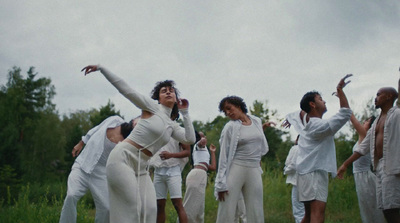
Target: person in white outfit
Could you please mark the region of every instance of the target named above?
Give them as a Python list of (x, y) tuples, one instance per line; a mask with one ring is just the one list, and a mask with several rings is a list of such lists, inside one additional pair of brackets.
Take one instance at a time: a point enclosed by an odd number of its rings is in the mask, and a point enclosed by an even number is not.
[(192, 155), (193, 167), (186, 177), (186, 190), (183, 203), (184, 208), (187, 214), (188, 220), (189, 223), (204, 223), (205, 196), (205, 192), (207, 184), (207, 171), (216, 171), (216, 155), (215, 157), (216, 147), (212, 144), (210, 145), (210, 149), (208, 152), (207, 145), (207, 139), (203, 132), (198, 132), (200, 133), (196, 133), (196, 138), (198, 142), (194, 145)]
[[(151, 97), (145, 96), (139, 93), (126, 84), (123, 80), (100, 65), (90, 65), (82, 69), (86, 74), (99, 70), (114, 87), (123, 95), (142, 111), (141, 117), (134, 129), (125, 140), (118, 144), (112, 151), (107, 162), (106, 171), (109, 191), (110, 203), (110, 221), (114, 223), (139, 222), (149, 223), (156, 223), (156, 201), (155, 190), (147, 169), (148, 165), (148, 160), (160, 149), (169, 142), (171, 137), (184, 144), (193, 144), (195, 141), (194, 129), (188, 113), (189, 102), (185, 99), (179, 99), (177, 90), (173, 81), (168, 80), (156, 83), (156, 85), (153, 89)], [(182, 115), (184, 128), (170, 118), (177, 117), (178, 111)]]
[(296, 223), (300, 223), (305, 215), (305, 211), (304, 204), (298, 200), (298, 196), (296, 183), (297, 179), (296, 163), (298, 152), (298, 142), (299, 136), (297, 136), (295, 143), (291, 148), (289, 151), (288, 155), (285, 162), (284, 173), (287, 177), (286, 179), (286, 183), (292, 185), (291, 195), (292, 209), (293, 216), (295, 220)]
[(323, 114), (327, 111), (325, 103), (320, 94), (315, 91), (307, 92), (303, 97), (300, 103), (301, 111), (287, 115), (296, 121), (286, 120), (293, 124), (300, 136), (298, 143), (298, 156), (296, 162), (296, 169), (298, 174), (296, 183), (298, 190), (299, 201), (303, 202), (305, 207), (305, 214), (302, 223), (317, 222), (324, 222), (326, 205), (328, 195), (329, 173), (332, 177), (336, 177), (337, 169), (334, 136), (337, 131), (343, 127), (350, 118), (352, 112), (349, 107), (348, 101), (342, 89), (349, 83), (344, 81), (352, 75), (350, 74), (341, 79), (336, 88), (336, 93), (339, 99), (340, 104), (340, 108), (338, 113), (328, 119), (322, 119)]
[[(338, 170), (338, 174), (339, 178), (343, 178), (345, 171), (350, 164), (364, 155), (370, 155), (373, 168), (376, 172), (376, 196), (378, 208), (383, 210), (384, 217), (388, 223), (396, 223), (400, 222), (400, 164), (399, 166), (400, 158), (400, 111), (399, 106), (400, 104), (398, 92), (392, 87), (385, 87), (379, 89), (376, 95), (375, 102), (375, 107), (381, 109), (381, 113), (368, 131), (365, 138), (354, 151), (352, 155), (344, 162)], [(398, 84), (398, 90), (400, 90), (400, 78)], [(393, 105), (397, 98), (397, 107)]]
[[(353, 163), (353, 172), (357, 195), (361, 218), (363, 223), (384, 223), (385, 221), (383, 213), (378, 209), (376, 199), (376, 178), (375, 174), (371, 170), (371, 155), (361, 157)], [(367, 132), (370, 128), (375, 119), (375, 116), (370, 117), (362, 124), (357, 120), (353, 113), (350, 119), (353, 125), (359, 136), (357, 143), (353, 146), (353, 153), (365, 137)]]
[(224, 112), (230, 120), (224, 127), (221, 133), (220, 142), (221, 150), (219, 158), (219, 163), (217, 175), (215, 181), (215, 187), (214, 194), (219, 201), (217, 219), (217, 223), (234, 222), (237, 205), (242, 192), (246, 210), (247, 221), (254, 223), (264, 223), (263, 200), (263, 185), (261, 176), (262, 172), (261, 165), (261, 157), (265, 155), (268, 151), (268, 146), (263, 129), (263, 125), (260, 118), (247, 114), (247, 108), (242, 98), (235, 96), (229, 96), (222, 99), (219, 105), (219, 110)]
[(150, 160), (149, 165), (154, 167), (154, 174), (153, 183), (155, 188), (157, 201), (157, 223), (164, 223), (166, 219), (165, 209), (168, 192), (169, 191), (171, 200), (178, 215), (178, 219), (183, 223), (187, 223), (187, 216), (182, 201), (182, 177), (181, 173), (188, 160), (190, 153), (190, 145), (182, 144), (171, 137), (171, 140), (154, 155)]
[(73, 165), (68, 178), (67, 193), (61, 213), (60, 219), (60, 223), (72, 223), (76, 222), (77, 214), (77, 203), (81, 197), (85, 195), (89, 189), (95, 202), (96, 211), (95, 222), (99, 223), (103, 223), (109, 222), (109, 204), (107, 183), (106, 174), (106, 164), (109, 154), (116, 144), (126, 138), (133, 128), (132, 122), (126, 123), (120, 116), (111, 116), (95, 127), (90, 130), (82, 139), (79, 143), (75, 145), (72, 151), (72, 157), (78, 156)]

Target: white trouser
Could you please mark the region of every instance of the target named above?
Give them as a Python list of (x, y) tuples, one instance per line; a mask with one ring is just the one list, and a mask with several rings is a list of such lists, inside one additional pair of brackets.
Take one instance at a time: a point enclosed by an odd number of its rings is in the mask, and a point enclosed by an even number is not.
[(264, 223), (263, 202), (263, 187), (260, 168), (259, 163), (253, 166), (256, 167), (249, 167), (238, 165), (234, 160), (230, 167), (230, 171), (227, 177), (227, 183), (229, 194), (225, 194), (225, 201), (220, 201), (218, 209), (217, 222), (222, 223), (230, 222), (234, 222), (237, 205), (241, 192), (243, 195), (246, 210), (247, 222), (256, 223)]
[(205, 194), (205, 191), (207, 183), (207, 171), (200, 169), (192, 169), (187, 176), (186, 181), (186, 192), (184, 198), (183, 205), (187, 215), (189, 223), (203, 223), (204, 221)]
[(236, 215), (235, 213), (235, 218), (234, 222), (237, 223), (241, 222), (242, 223), (247, 223), (246, 212), (246, 210), (243, 196), (241, 195), (237, 204)]
[(354, 173), (354, 177), (359, 206), (361, 218), (363, 223), (382, 223), (386, 222), (382, 210), (378, 208), (376, 198), (376, 176), (370, 171), (365, 171), (363, 172)]
[(105, 171), (105, 166), (97, 164), (91, 174), (86, 173), (82, 171), (79, 164), (75, 162), (72, 167), (71, 172), (68, 178), (68, 184), (67, 193), (61, 213), (60, 219), (60, 223), (75, 223), (77, 216), (77, 203), (81, 197), (85, 195), (88, 189), (90, 190), (95, 204), (96, 210), (95, 223), (109, 223), (109, 207), (108, 192), (106, 176)]
[(298, 191), (296, 186), (294, 184), (292, 187), (291, 197), (292, 203), (292, 210), (294, 218), (296, 223), (300, 223), (302, 220), (305, 214), (305, 208), (303, 203), (298, 200)]
[(156, 221), (157, 212), (155, 190), (153, 184), (146, 168), (147, 162), (149, 158), (137, 149), (128, 143), (124, 142), (121, 142), (113, 149), (107, 162), (107, 168), (106, 168), (109, 192), (110, 200), (110, 222), (115, 223), (126, 223), (130, 222), (141, 223), (155, 223)]

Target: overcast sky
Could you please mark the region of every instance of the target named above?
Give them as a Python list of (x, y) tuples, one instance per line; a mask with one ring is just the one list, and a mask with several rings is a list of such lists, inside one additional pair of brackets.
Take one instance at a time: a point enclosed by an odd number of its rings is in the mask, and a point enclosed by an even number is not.
[(115, 1), (93, 0), (29, 0), (11, 1), (1, 0), (0, 17), (0, 85), (6, 84), (8, 71), (14, 66), (21, 67), (24, 73), (33, 65), (41, 77), (49, 77), (56, 88), (55, 103), (60, 114), (104, 106), (110, 99), (127, 120), (140, 114), (139, 110), (116, 91), (98, 71), (85, 77), (80, 71), (85, 66), (91, 64), (101, 64), (122, 78), (141, 93), (149, 95), (156, 81), (174, 79), (182, 96), (190, 101), (190, 111), (192, 119), (207, 122), (219, 115), (218, 102), (227, 95), (240, 95), (250, 107), (255, 100), (267, 101), (270, 109), (276, 109), (281, 119), (288, 113), (299, 109), (299, 102), (303, 94), (311, 90), (319, 90), (327, 103), (328, 111), (324, 117), (332, 116), (339, 108), (338, 99), (331, 95), (341, 77), (348, 73), (354, 74), (345, 90), (354, 112), (361, 112), (368, 99), (373, 98), (379, 88), (385, 86), (397, 87), (400, 62), (400, 1), (350, 1), (346, 0), (330, 1), (319, 0), (311, 1), (256, 1), (252, 0), (238, 1), (234, 0), (224, 1), (189, 0), (147, 1), (119, 0)]

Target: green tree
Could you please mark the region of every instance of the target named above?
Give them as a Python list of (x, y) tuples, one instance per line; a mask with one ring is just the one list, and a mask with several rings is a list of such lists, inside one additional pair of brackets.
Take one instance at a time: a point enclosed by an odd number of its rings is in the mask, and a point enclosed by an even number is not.
[[(269, 151), (263, 159), (267, 159), (267, 166), (274, 168), (279, 168), (283, 167), (284, 162), (286, 158), (288, 152), (292, 144), (288, 132), (285, 132), (277, 128), (270, 127), (265, 129), (264, 132), (268, 142), (269, 147)], [(272, 110), (268, 108), (268, 101), (265, 101), (265, 104), (257, 100), (253, 102), (253, 105), (249, 109), (251, 114), (261, 118), (262, 122), (267, 122), (273, 120), (277, 120), (280, 122), (282, 121), (278, 114), (276, 110)], [(283, 141), (284, 137), (286, 140), (285, 142)]]
[(13, 67), (8, 74), (8, 81), (5, 85), (1, 86), (0, 107), (0, 122), (3, 127), (0, 131), (0, 137), (4, 143), (0, 144), (0, 166), (8, 165), (17, 170), (17, 175), (24, 175), (29, 168), (27, 164), (33, 158), (28, 155), (33, 152), (35, 143), (31, 143), (35, 140), (34, 133), (43, 112), (54, 111), (55, 106), (51, 101), (55, 94), (55, 89), (49, 78), (36, 78), (37, 74), (32, 66), (28, 71), (26, 79), (21, 73), (21, 69), (17, 67)]
[(90, 129), (99, 124), (104, 120), (109, 117), (115, 115), (121, 116), (119, 111), (115, 110), (115, 105), (109, 100), (106, 105), (102, 106), (98, 109), (92, 109), (87, 111), (81, 110), (63, 116), (62, 124), (62, 128), (64, 132), (65, 139), (65, 143), (63, 147), (63, 152), (64, 156), (63, 158), (64, 162), (59, 163), (58, 166), (59, 167), (58, 172), (63, 173), (65, 178), (67, 177), (73, 164), (76, 159), (70, 154), (73, 148)]
[(115, 108), (115, 104), (113, 103), (109, 100), (106, 106), (101, 106), (99, 110), (92, 110), (92, 112), (90, 115), (90, 120), (93, 126), (95, 126), (99, 124), (104, 120), (109, 117), (114, 115), (118, 115), (121, 116), (120, 113), (120, 111), (116, 111)]
[(86, 133), (92, 126), (90, 119), (90, 111), (79, 110), (74, 112), (67, 115), (63, 115), (62, 121), (61, 125), (64, 132), (65, 140), (65, 145), (63, 146), (64, 156), (64, 162), (60, 164), (63, 165), (60, 167), (65, 177), (68, 176), (71, 167), (75, 159), (72, 157), (71, 152), (74, 146), (80, 141), (82, 136), (86, 134)]

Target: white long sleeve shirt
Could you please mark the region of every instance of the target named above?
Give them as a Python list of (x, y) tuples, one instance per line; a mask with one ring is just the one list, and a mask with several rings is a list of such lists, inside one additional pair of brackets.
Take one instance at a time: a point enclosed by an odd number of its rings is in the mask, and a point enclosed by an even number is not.
[(193, 144), (195, 141), (195, 132), (191, 121), (187, 109), (181, 109), (180, 112), (183, 118), (184, 128), (183, 128), (176, 122), (171, 120), (170, 116), (172, 109), (160, 104), (156, 101), (139, 93), (133, 89), (123, 80), (100, 65), (97, 67), (110, 83), (124, 96), (140, 109), (151, 112), (154, 115), (146, 119), (140, 119), (135, 127), (128, 137), (130, 139), (141, 146), (145, 149), (149, 150), (153, 155), (162, 147), (168, 143), (171, 137), (182, 143), (189, 144)]
[(76, 161), (80, 166), (83, 171), (90, 174), (95, 167), (104, 151), (105, 150), (111, 151), (116, 144), (107, 144), (109, 148), (105, 148), (105, 142), (107, 135), (107, 129), (116, 127), (121, 125), (125, 121), (121, 117), (117, 116), (111, 116), (98, 125), (88, 131), (86, 135), (82, 137), (82, 141), (85, 143), (85, 147), (77, 158)]
[[(383, 169), (386, 174), (399, 174), (400, 172), (400, 115), (400, 109), (397, 107), (393, 107), (388, 111), (385, 122), (384, 126), (383, 149)], [(366, 136), (362, 142), (354, 151), (364, 155), (370, 153), (372, 162), (375, 170), (376, 167), (374, 162), (375, 140), (376, 125), (379, 118), (377, 118), (369, 130)]]
[(334, 178), (337, 174), (336, 151), (335, 149), (334, 136), (337, 131), (349, 120), (352, 113), (351, 109), (347, 108), (340, 108), (338, 113), (328, 119), (324, 119), (312, 117), (310, 118), (308, 123), (305, 124), (298, 142), (299, 149), (296, 164), (298, 174), (306, 174), (318, 170), (322, 170), (331, 173)]

